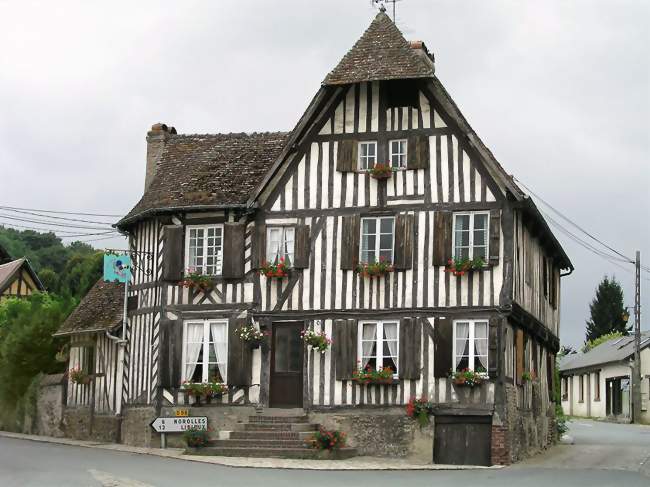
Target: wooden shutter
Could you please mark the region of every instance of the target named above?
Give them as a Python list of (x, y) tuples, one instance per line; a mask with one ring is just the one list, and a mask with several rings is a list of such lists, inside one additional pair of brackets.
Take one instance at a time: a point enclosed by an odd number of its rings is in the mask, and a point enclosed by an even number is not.
[(399, 339), (399, 377), (403, 379), (419, 379), (421, 372), (421, 348), (422, 342), (421, 323), (418, 318), (403, 318), (400, 320)]
[(224, 228), (223, 249), (222, 276), (225, 278), (242, 278), (244, 274), (245, 233), (246, 223), (225, 223)]
[(522, 329), (517, 329), (516, 332), (516, 383), (521, 385), (522, 381), (522, 375), (524, 371), (524, 333)]
[(496, 209), (490, 211), (489, 241), (489, 256), (488, 263), (492, 265), (498, 265), (500, 256), (500, 235), (501, 231), (500, 218), (501, 220), (500, 210)]
[(433, 247), (432, 265), (436, 266), (447, 265), (452, 256), (453, 251), (452, 246), (452, 236), (453, 232), (452, 225), (453, 220), (451, 211), (437, 211), (434, 214)]
[(434, 326), (434, 377), (448, 377), (450, 371), (453, 367), (453, 325), (450, 319), (436, 319)]
[(501, 347), (499, 347), (498, 332), (499, 317), (494, 317), (489, 319), (488, 348), (488, 372), (491, 377), (495, 377), (498, 372), (499, 354), (503, 353)]
[(181, 386), (181, 379), (183, 376), (183, 320), (178, 320), (168, 320), (167, 332), (168, 344), (167, 357), (168, 363), (167, 370), (162, 366), (163, 377), (166, 372), (169, 388), (176, 388)]
[(396, 217), (395, 223), (394, 240), (395, 244), (394, 261), (394, 267), (399, 270), (409, 269), (412, 268), (413, 256), (414, 226), (414, 216), (409, 214), (401, 214)]
[(298, 225), (295, 229), (294, 252), (294, 262), (292, 263), (294, 268), (309, 268), (310, 246), (310, 227), (307, 225)]
[(340, 319), (334, 321), (333, 340), (332, 347), (335, 361), (336, 379), (341, 380), (351, 379), (353, 371), (357, 369), (357, 321), (354, 319)]
[(549, 352), (546, 353), (547, 363), (547, 384), (549, 400), (551, 401), (555, 401), (555, 363), (554, 356)]
[(256, 222), (255, 224), (252, 254), (253, 266), (254, 268), (259, 269), (266, 261), (266, 226), (264, 222)]
[(412, 136), (408, 138), (407, 159), (407, 169), (424, 169), (429, 167), (429, 140), (428, 136), (422, 135), (420, 136)]
[(241, 387), (246, 386), (251, 384), (252, 370), (252, 351), (249, 345), (239, 338), (236, 331), (242, 326), (246, 325), (247, 321), (245, 318), (230, 318), (228, 326), (228, 360), (227, 379), (228, 385)]
[(184, 257), (183, 253), (184, 241), (184, 227), (179, 225), (177, 226), (164, 226), (164, 233), (163, 262), (162, 279), (165, 281), (179, 281), (183, 278)]
[(342, 221), (341, 259), (341, 269), (346, 270), (354, 270), (358, 264), (359, 250), (360, 231), (359, 227), (360, 223), (360, 217), (357, 215), (353, 215), (349, 216), (343, 216)]
[(343, 140), (338, 142), (337, 157), (337, 163), (336, 170), (342, 172), (351, 172), (357, 170), (358, 150), (358, 140)]

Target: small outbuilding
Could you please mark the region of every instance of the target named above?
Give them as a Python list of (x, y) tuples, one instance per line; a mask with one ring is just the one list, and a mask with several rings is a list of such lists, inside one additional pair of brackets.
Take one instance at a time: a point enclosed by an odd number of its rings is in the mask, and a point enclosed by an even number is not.
[[(627, 336), (605, 342), (585, 353), (565, 355), (560, 362), (561, 390), (562, 405), (565, 413), (574, 416), (604, 418), (616, 421), (629, 422), (631, 418), (631, 392), (634, 351), (634, 336)], [(650, 423), (649, 401), (650, 393), (650, 331), (641, 334), (641, 385), (642, 405), (640, 422)]]

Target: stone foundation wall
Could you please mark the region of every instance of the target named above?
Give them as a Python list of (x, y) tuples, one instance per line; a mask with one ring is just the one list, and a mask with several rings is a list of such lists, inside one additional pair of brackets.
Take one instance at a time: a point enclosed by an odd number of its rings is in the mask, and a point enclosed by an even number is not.
[(63, 403), (65, 391), (63, 374), (54, 374), (45, 376), (41, 380), (36, 402), (36, 413), (35, 417), (31, 419), (30, 433), (46, 436), (59, 437), (63, 437), (65, 434), (62, 428), (63, 411), (64, 407)]
[(138, 446), (152, 448), (160, 448), (160, 435), (154, 432), (150, 424), (157, 416), (155, 408), (151, 406), (125, 406), (122, 411), (121, 434), (121, 443), (132, 446)]
[(493, 426), (492, 452), (493, 462), (504, 464), (516, 462), (531, 456), (550, 446), (556, 442), (554, 404), (550, 403), (547, 411), (542, 410), (542, 401), (538, 391), (533, 391), (532, 408), (520, 407), (518, 386), (510, 384), (504, 384), (505, 400), (505, 415), (501, 425)]
[(90, 407), (86, 406), (81, 407), (65, 408), (63, 414), (62, 428), (66, 437), (82, 440), (89, 440), (114, 443), (119, 442), (120, 428), (120, 418), (113, 415), (94, 415), (91, 420), (91, 412)]
[(406, 457), (414, 461), (431, 463), (433, 459), (433, 416), (430, 425), (421, 429), (416, 421), (406, 416), (404, 407), (368, 408), (359, 407), (352, 410), (346, 410), (326, 412), (309, 412), (310, 422), (319, 423), (327, 429), (337, 429), (346, 433), (348, 445), (357, 449), (360, 455), (384, 456), (389, 457)]

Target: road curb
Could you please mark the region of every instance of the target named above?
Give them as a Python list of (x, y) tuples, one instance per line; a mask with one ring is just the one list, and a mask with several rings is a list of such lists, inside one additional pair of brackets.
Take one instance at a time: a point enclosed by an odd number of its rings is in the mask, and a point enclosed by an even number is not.
[(119, 452), (154, 456), (184, 461), (204, 463), (237, 468), (253, 468), (299, 470), (359, 471), (440, 470), (490, 470), (504, 468), (498, 465), (488, 467), (484, 466), (417, 464), (385, 458), (373, 457), (358, 457), (347, 460), (299, 460), (268, 458), (202, 456), (184, 455), (182, 449), (160, 449), (137, 447), (119, 444), (96, 442), (25, 434), (0, 431), (0, 437), (47, 443), (115, 451)]

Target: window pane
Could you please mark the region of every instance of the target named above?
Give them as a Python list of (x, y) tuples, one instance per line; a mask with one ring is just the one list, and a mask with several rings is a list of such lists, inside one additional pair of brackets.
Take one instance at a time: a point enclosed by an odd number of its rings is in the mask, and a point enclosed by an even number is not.
[(469, 358), (467, 357), (462, 357), (456, 368), (456, 370), (462, 370), (468, 368), (469, 368)]
[(393, 225), (394, 221), (393, 218), (382, 218), (380, 221), (380, 232), (383, 233), (388, 234), (392, 234), (393, 232)]
[(455, 220), (455, 227), (456, 231), (462, 230), (465, 231), (469, 231), (469, 224), (470, 216), (468, 215), (456, 215)]
[(362, 233), (366, 234), (375, 233), (376, 233), (376, 221), (375, 219), (365, 218), (367, 219), (363, 219), (362, 224), (363, 222), (363, 228)]
[(379, 259), (377, 260), (384, 262), (392, 262), (392, 250), (381, 250), (379, 255)]
[(475, 230), (474, 233), (474, 242), (473, 242), (475, 246), (485, 246), (486, 244), (486, 234), (485, 230)]
[(488, 336), (488, 326), (487, 322), (476, 322), (474, 326), (474, 334), (475, 338), (487, 338)]
[(487, 215), (485, 214), (474, 214), (474, 229), (483, 229), (483, 230), (487, 229)]
[(457, 248), (458, 247), (469, 246), (469, 239), (470, 233), (465, 231), (461, 231), (457, 230), (455, 236), (455, 240)]
[(393, 241), (392, 234), (382, 234), (380, 237), (380, 249), (385, 250), (391, 250), (392, 248), (392, 243)]
[(397, 365), (395, 361), (392, 357), (388, 357), (384, 356), (383, 365), (383, 367), (390, 367), (395, 374), (397, 371)]

